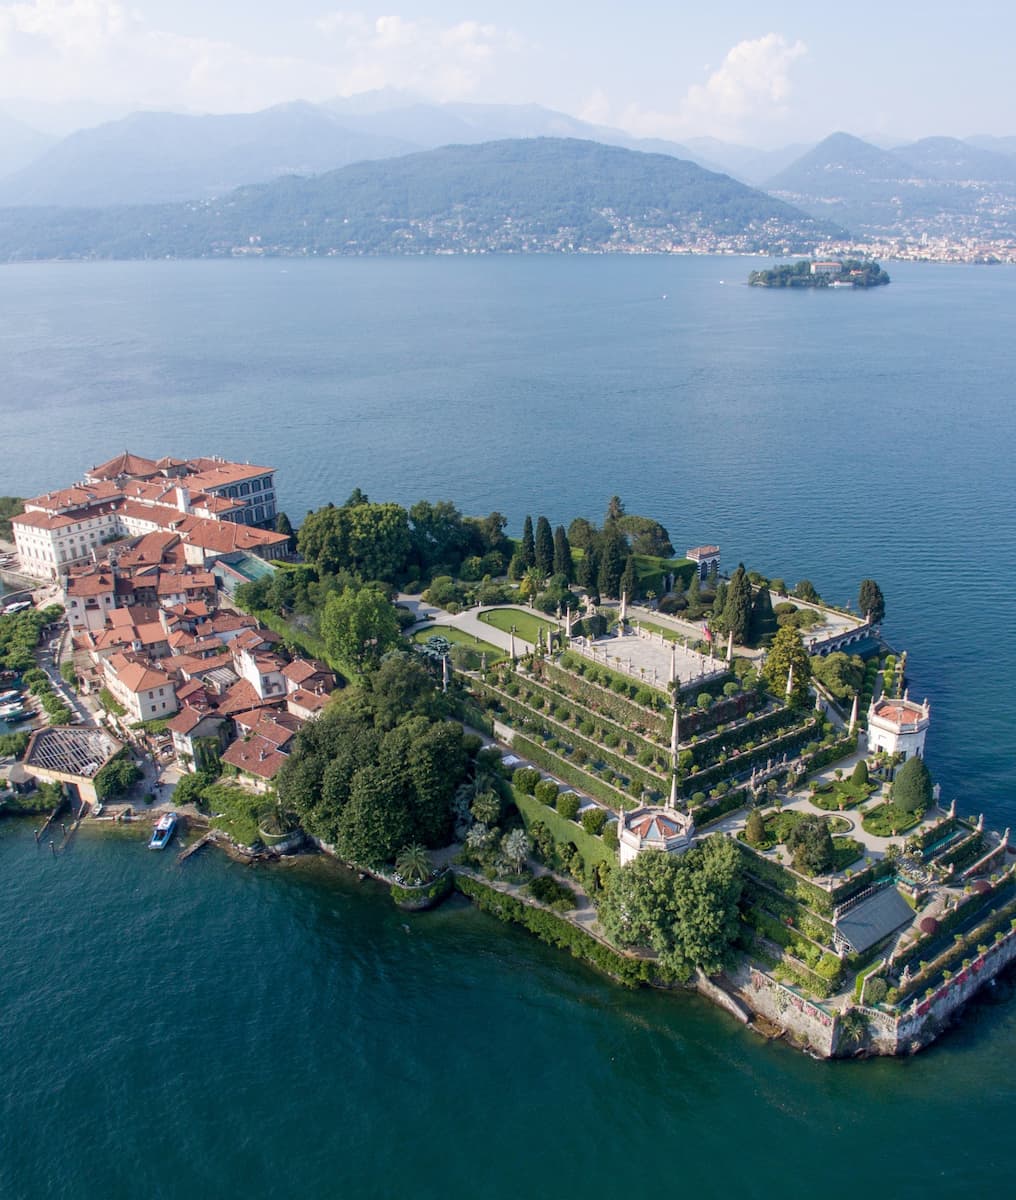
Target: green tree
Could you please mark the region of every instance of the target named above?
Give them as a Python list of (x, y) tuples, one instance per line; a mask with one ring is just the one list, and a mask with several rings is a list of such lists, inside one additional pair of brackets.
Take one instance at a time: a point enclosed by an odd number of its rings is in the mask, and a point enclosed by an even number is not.
[(632, 514), (626, 514), (617, 519), (616, 523), (629, 539), (631, 551), (637, 555), (668, 558), (673, 555), (674, 550), (667, 531), (660, 523), (653, 519)]
[(328, 597), (320, 621), (321, 633), (330, 656), (363, 672), (367, 667), (377, 665), (388, 651), (399, 646), (401, 639), (399, 624), (394, 607), (381, 591), (373, 587), (366, 587), (358, 591), (348, 589)]
[(550, 524), (547, 518), (541, 515), (537, 519), (534, 542), (534, 564), (545, 580), (553, 571), (554, 565), (554, 539)]
[(605, 528), (601, 537), (600, 559), (597, 577), (597, 588), (601, 596), (620, 597), (620, 581), (628, 554), (627, 544), (623, 534), (612, 522)]
[(585, 550), (594, 543), (597, 536), (597, 530), (590, 521), (582, 517), (577, 517), (570, 523), (567, 533), (569, 544), (573, 547)]
[(622, 596), (626, 595), (629, 602), (637, 599), (638, 587), (637, 575), (633, 556), (629, 555), (626, 561), (619, 583), (620, 592)]
[(288, 517), (284, 511), (280, 511), (276, 516), (275, 527), (276, 532), (286, 535), (289, 540), (286, 544), (284, 548), (287, 552), (291, 551), (294, 543), (294, 530)]
[(417, 841), (404, 847), (399, 853), (395, 862), (395, 868), (398, 874), (409, 883), (425, 883), (430, 877), (433, 870), (428, 849)]
[(862, 758), (858, 760), (851, 774), (851, 781), (856, 784), (861, 785), (867, 785), (869, 778), (868, 766), (866, 760)]
[(461, 514), (451, 501), (430, 502), (422, 499), (412, 506), (408, 514), (411, 525), (411, 538), (414, 551), (424, 572), (429, 572), (437, 568), (442, 568), (451, 573), (457, 573), (470, 544), (470, 531), (465, 525)]
[(759, 846), (767, 840), (764, 822), (759, 809), (752, 809), (748, 817), (745, 828), (745, 839), (751, 846)]
[(716, 834), (678, 858), (659, 851), (645, 851), (612, 875), (598, 914), (607, 932), (624, 946), (648, 945), (657, 953), (663, 966), (672, 971), (680, 981), (689, 979), (697, 967), (710, 975), (722, 970), (728, 963), (739, 928), (738, 905), (742, 888), (740, 856), (731, 840)]
[(809, 580), (805, 579), (800, 581), (796, 586), (793, 592), (794, 597), (807, 602), (816, 603), (820, 601), (820, 597), (814, 586)]
[(615, 522), (625, 515), (625, 508), (619, 496), (613, 495), (609, 500), (605, 518), (605, 523)]
[(323, 574), (336, 574), (343, 569), (365, 579), (392, 582), (404, 572), (412, 546), (407, 511), (395, 503), (374, 504), (364, 502), (337, 508), (332, 504), (309, 514), (301, 527), (298, 539), (299, 552)]
[(575, 580), (575, 570), (572, 557), (570, 544), (563, 525), (558, 525), (554, 531), (553, 575), (563, 575), (568, 585)]
[(592, 595), (598, 595), (599, 556), (596, 547), (591, 544), (586, 549), (583, 557), (579, 562), (577, 570), (577, 581), (580, 587)]
[(892, 788), (892, 802), (900, 810), (907, 813), (921, 812), (928, 808), (932, 799), (932, 780), (925, 762), (920, 756), (915, 755), (905, 761), (896, 772)]
[(792, 855), (795, 868), (809, 874), (820, 874), (832, 869), (835, 855), (832, 839), (828, 824), (823, 818), (816, 816), (807, 816), (795, 825), (786, 839), (786, 844)]
[(141, 772), (130, 758), (125, 754), (121, 754), (105, 765), (94, 777), (94, 785), (98, 798), (104, 801), (125, 794), (141, 777)]
[(526, 570), (535, 565), (535, 542), (533, 524), (531, 515), (527, 514), (525, 518), (521, 543), (518, 553), (523, 569)]
[(885, 602), (883, 593), (874, 579), (865, 579), (860, 583), (858, 604), (861, 614), (866, 616), (875, 625), (881, 624), (885, 615)]
[(729, 583), (722, 621), (724, 630), (733, 634), (734, 641), (742, 645), (748, 643), (752, 601), (752, 592), (751, 585), (742, 562), (735, 571)]
[(777, 623), (768, 587), (763, 586), (756, 591), (752, 601), (749, 628), (749, 634), (752, 644), (758, 645), (763, 639), (774, 636), (777, 631)]
[(769, 692), (781, 699), (785, 694), (789, 670), (793, 665), (793, 673), (790, 702), (795, 705), (805, 704), (808, 698), (808, 686), (811, 676), (811, 666), (809, 657), (804, 647), (799, 630), (792, 626), (784, 626), (778, 630), (767, 653), (761, 674)]
[(339, 854), (346, 860), (358, 865), (376, 868), (392, 861), (398, 850), (410, 842), (413, 832), (413, 824), (405, 791), (378, 766), (368, 766), (360, 769), (353, 778), (348, 799), (339, 819), (336, 843)]

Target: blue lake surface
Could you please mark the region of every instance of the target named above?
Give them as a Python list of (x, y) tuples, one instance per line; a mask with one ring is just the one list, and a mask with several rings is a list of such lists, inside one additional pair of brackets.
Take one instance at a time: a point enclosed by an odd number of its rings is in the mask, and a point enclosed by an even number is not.
[[(215, 453), (277, 466), (280, 501), (292, 518), (361, 486), (374, 499), (452, 498), (466, 512), (504, 511), (517, 532), (526, 513), (600, 518), (611, 493), (666, 524), (677, 547), (719, 541), (728, 570), (738, 561), (793, 582), (807, 576), (832, 601), (855, 599), (860, 578), (874, 576), (887, 596), (886, 636), (910, 653), (911, 694), (932, 700), (929, 765), (961, 809), (1016, 828), (1016, 649), (1011, 582), (1016, 404), (1016, 270), (890, 263), (893, 285), (874, 292), (773, 293), (743, 286), (755, 259), (547, 257), (6, 266), (0, 273), (0, 493), (28, 495), (65, 482), (126, 447), (144, 455)], [(642, 1191), (764, 1197), (788, 1189), (838, 1198), (879, 1186), (898, 1196), (957, 1196), (1004, 1180), (1013, 1119), (1016, 1004), (981, 1004), (938, 1048), (909, 1062), (822, 1065), (759, 1041), (698, 1000), (624, 992), (559, 955), (459, 904), (406, 924), (382, 896), (323, 863), (263, 874), (209, 856), (177, 869), (172, 856), (149, 855), (135, 837), (82, 837), (58, 860), (38, 851), (25, 823), (3, 823), (0, 839), (0, 1196), (218, 1195), (617, 1196)]]

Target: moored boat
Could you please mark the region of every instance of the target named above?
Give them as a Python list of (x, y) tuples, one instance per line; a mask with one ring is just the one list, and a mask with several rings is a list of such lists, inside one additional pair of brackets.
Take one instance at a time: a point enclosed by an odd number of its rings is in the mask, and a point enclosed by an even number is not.
[(165, 849), (172, 837), (179, 818), (176, 813), (165, 813), (160, 818), (154, 828), (149, 844), (149, 849), (156, 850), (161, 850)]

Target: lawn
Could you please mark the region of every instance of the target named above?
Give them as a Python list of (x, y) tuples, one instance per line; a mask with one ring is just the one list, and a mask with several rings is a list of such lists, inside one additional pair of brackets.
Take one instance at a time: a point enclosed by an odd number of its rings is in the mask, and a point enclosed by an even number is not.
[(875, 836), (884, 837), (893, 837), (908, 831), (920, 823), (923, 814), (906, 813), (891, 803), (876, 805), (864, 817), (862, 823), (865, 831)]
[(517, 636), (535, 645), (538, 633), (542, 630), (545, 636), (548, 631), (557, 631), (558, 626), (537, 616), (533, 613), (515, 609), (503, 609), (499, 608), (482, 612), (479, 617), (480, 621), (506, 633), (510, 632), (514, 625)]
[(826, 781), (813, 795), (809, 796), (809, 802), (816, 807), (825, 811), (837, 811), (850, 808), (864, 800), (876, 790), (877, 785), (871, 783), (865, 784), (856, 783), (849, 779)]
[(566, 845), (569, 841), (575, 844), (587, 866), (595, 862), (604, 861), (614, 863), (616, 859), (613, 853), (605, 844), (601, 838), (588, 833), (577, 823), (569, 820), (534, 797), (513, 789), (513, 796), (528, 831), (533, 822), (541, 821), (547, 826), (557, 845)]
[(454, 627), (445, 625), (433, 625), (414, 632), (411, 639), (413, 643), (423, 645), (432, 637), (439, 636), (444, 638), (453, 645), (462, 645), (475, 652), (479, 666), (479, 654), (486, 653), (488, 667), (506, 657), (506, 652), (490, 643), (480, 640), (473, 635)]

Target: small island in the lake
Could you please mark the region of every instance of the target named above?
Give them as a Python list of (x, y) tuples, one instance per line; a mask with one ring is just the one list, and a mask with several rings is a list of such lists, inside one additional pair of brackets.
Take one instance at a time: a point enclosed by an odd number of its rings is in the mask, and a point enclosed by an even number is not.
[(748, 281), (749, 286), (781, 288), (787, 287), (800, 288), (870, 288), (889, 284), (891, 278), (876, 261), (849, 260), (802, 260), (795, 263), (785, 263), (769, 269), (751, 272)]

